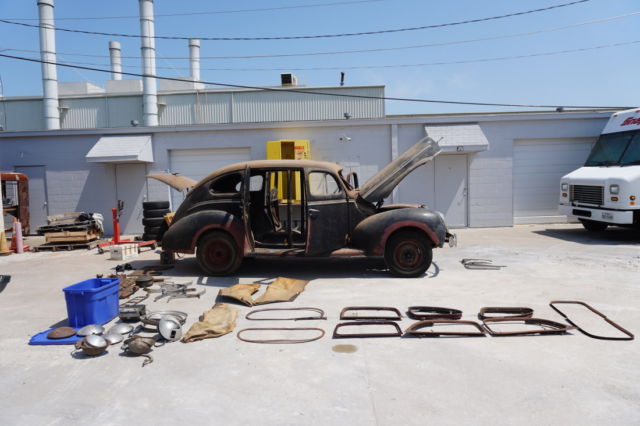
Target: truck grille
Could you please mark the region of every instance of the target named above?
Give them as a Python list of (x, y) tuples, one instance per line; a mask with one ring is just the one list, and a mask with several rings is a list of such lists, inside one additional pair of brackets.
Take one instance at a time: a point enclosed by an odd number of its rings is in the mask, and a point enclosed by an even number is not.
[(571, 201), (573, 202), (590, 204), (597, 205), (602, 205), (604, 196), (604, 186), (573, 185), (571, 186)]

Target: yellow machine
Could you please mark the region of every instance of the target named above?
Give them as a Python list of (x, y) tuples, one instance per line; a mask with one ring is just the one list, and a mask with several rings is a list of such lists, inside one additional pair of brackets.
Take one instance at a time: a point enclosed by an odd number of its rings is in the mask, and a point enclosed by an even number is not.
[[(305, 160), (310, 160), (310, 140), (278, 140), (276, 141), (270, 141), (266, 142), (267, 159), (272, 160), (286, 159)], [(278, 176), (272, 176), (270, 184), (271, 188), (277, 188), (278, 192), (278, 199), (285, 202), (291, 198), (293, 202), (301, 202), (301, 180), (298, 171), (293, 174), (292, 191), (293, 195), (289, 198), (287, 176), (285, 173), (278, 173)]]

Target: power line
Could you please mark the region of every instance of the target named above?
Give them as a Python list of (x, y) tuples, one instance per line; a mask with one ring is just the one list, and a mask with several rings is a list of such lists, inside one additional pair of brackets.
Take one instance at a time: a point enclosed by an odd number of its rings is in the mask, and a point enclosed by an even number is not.
[[(339, 6), (366, 3), (382, 2), (386, 0), (358, 0), (354, 1), (346, 1), (326, 3), (319, 3), (303, 5), (287, 6), (263, 8), (246, 9), (226, 10), (192, 12), (178, 13), (154, 14), (154, 17), (167, 17), (188, 16), (205, 15), (228, 14), (275, 11), (295, 9), (314, 8)], [(139, 15), (129, 15), (127, 16), (115, 16), (93, 17), (56, 17), (56, 21), (60, 21), (65, 20), (69, 21), (74, 20), (106, 20), (129, 19), (139, 19)], [(15, 18), (7, 20), (16, 21), (38, 21), (38, 18)]]
[[(385, 34), (403, 32), (438, 28), (490, 21), (495, 20), (551, 10), (587, 2), (591, 0), (577, 0), (572, 2), (536, 9), (489, 17), (446, 23), (415, 27), (380, 30), (363, 32), (334, 34), (287, 36), (263, 37), (220, 37), (182, 36), (154, 36), (148, 38), (168, 40), (188, 40), (194, 38), (209, 41), (257, 41), (280, 40), (309, 39), (328, 38), (347, 37), (371, 35)], [(144, 36), (136, 34), (112, 33), (92, 31), (39, 25), (17, 22), (4, 19), (0, 19), (0, 22), (8, 24), (35, 28), (39, 28), (43, 27), (53, 29), (57, 31), (114, 37), (139, 38), (146, 38)]]
[[(439, 47), (472, 43), (477, 42), (522, 37), (544, 33), (559, 31), (578, 27), (588, 25), (612, 21), (628, 17), (640, 15), (640, 12), (632, 12), (627, 14), (587, 21), (556, 27), (549, 28), (521, 33), (514, 33), (510, 34), (463, 40), (439, 42), (424, 44), (383, 48), (351, 50), (311, 52), (280, 54), (252, 55), (238, 56), (201, 56), (202, 60), (211, 59), (255, 59), (285, 57), (312, 56), (345, 54), (378, 52), (385, 51), (392, 51), (433, 47)], [(110, 55), (103, 55), (67, 52), (57, 52), (58, 55), (65, 56), (93, 57), (100, 58), (108, 58)], [(5, 48), (4, 50), (8, 51), (34, 53), (39, 53), (39, 50), (33, 50)], [(140, 59), (142, 56), (122, 55), (121, 58), (126, 59)], [(189, 57), (173, 57), (169, 56), (164, 59), (189, 59)]]
[[(235, 72), (254, 71), (320, 71), (374, 69), (403, 68), (464, 64), (475, 63), (481, 63), (549, 56), (588, 51), (623, 46), (640, 43), (640, 40), (615, 43), (572, 49), (560, 50), (522, 55), (507, 56), (451, 61), (405, 64), (379, 65), (345, 66), (321, 67), (308, 67), (294, 68), (290, 67), (278, 68), (200, 68), (204, 71), (231, 71)], [(64, 63), (73, 64), (100, 66), (110, 66), (110, 64), (73, 61), (67, 61)], [(178, 67), (172, 66), (168, 67), (156, 66), (157, 69), (176, 70), (190, 70), (190, 67)], [(123, 67), (132, 68), (138, 68), (138, 66), (128, 65), (123, 65)], [(165, 60), (168, 58), (161, 58), (160, 59)]]
[[(424, 99), (414, 98), (384, 97), (339, 93), (316, 92), (312, 90), (265, 87), (205, 81), (200, 80), (199, 83), (215, 86), (244, 89), (261, 90), (275, 92), (285, 92), (326, 96), (394, 101), (447, 104), (469, 105), (482, 106), (517, 107), (526, 108), (557, 108), (561, 106), (565, 108), (580, 109), (603, 109), (624, 108), (617, 106), (587, 106), (565, 105), (547, 105), (525, 104), (494, 103), (480, 102), (459, 101)], [(82, 66), (22, 57), (0, 53), (0, 57), (36, 63), (44, 63), (68, 68), (72, 68), (107, 73), (112, 73), (112, 70)], [(127, 72), (123, 71), (119, 74), (130, 76), (139, 77), (149, 77), (164, 80), (194, 83), (194, 81), (189, 79), (169, 77)]]

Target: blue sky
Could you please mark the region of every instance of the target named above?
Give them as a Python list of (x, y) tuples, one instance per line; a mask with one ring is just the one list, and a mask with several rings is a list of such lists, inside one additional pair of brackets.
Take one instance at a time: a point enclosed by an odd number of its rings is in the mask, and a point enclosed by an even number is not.
[[(640, 43), (628, 44), (640, 40), (640, 14), (603, 22), (524, 36), (430, 47), (363, 53), (243, 59), (202, 59), (202, 81), (261, 86), (279, 85), (279, 70), (239, 70), (265, 68), (302, 69), (293, 71), (300, 84), (312, 87), (338, 85), (341, 70), (346, 72), (346, 85), (386, 85), (386, 96), (464, 101), (527, 104), (615, 106), (640, 106), (637, 72), (640, 68)], [(566, 3), (572, 0), (505, 0), (483, 1), (390, 0), (351, 2), (336, 0), (237, 0), (233, 2), (193, 0), (174, 1), (156, 0), (155, 15), (271, 8), (325, 4), (321, 6), (250, 12), (208, 13), (184, 16), (156, 16), (156, 35), (192, 37), (257, 37), (346, 33), (423, 26), (494, 16)], [(640, 12), (638, 0), (592, 0), (584, 3), (543, 12), (485, 22), (431, 29), (366, 36), (274, 41), (202, 41), (201, 56), (248, 56), (389, 48), (477, 39), (532, 32)], [(55, 9), (58, 27), (139, 35), (138, 0), (89, 1), (85, 0), (56, 0)], [(105, 55), (101, 57), (58, 55), (58, 62), (72, 61), (91, 63), (93, 67), (108, 68), (108, 41), (116, 39), (122, 43), (124, 56), (140, 56), (139, 39), (56, 32), (57, 51), (64, 53)], [(0, 74), (4, 96), (36, 96), (41, 94), (40, 65), (0, 57)], [(37, 58), (37, 53), (18, 50), (39, 50), (38, 30), (0, 23), (0, 53)], [(187, 42), (183, 40), (157, 40), (158, 75), (176, 77), (188, 75)], [(512, 107), (451, 105), (387, 101), (386, 114), (407, 114), (521, 110)], [(38, 15), (36, 0), (0, 0), (0, 19), (35, 19)], [(385, 68), (374, 67), (477, 60), (579, 49), (621, 43), (626, 45), (548, 56), (472, 63)], [(59, 81), (88, 81), (102, 86), (109, 75), (91, 71), (58, 68)], [(124, 59), (125, 71), (140, 72), (140, 58)], [(135, 18), (66, 20), (62, 18), (88, 18), (130, 16)], [(326, 67), (339, 68), (334, 70), (313, 70)], [(348, 69), (351, 67), (373, 67), (366, 69)]]

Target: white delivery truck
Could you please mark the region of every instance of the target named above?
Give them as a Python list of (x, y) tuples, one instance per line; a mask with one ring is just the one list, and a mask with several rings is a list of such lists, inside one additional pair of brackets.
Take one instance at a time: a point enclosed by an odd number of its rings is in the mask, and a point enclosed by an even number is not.
[(585, 228), (590, 231), (603, 231), (610, 225), (632, 226), (640, 227), (640, 109), (636, 108), (613, 114), (593, 148), (584, 166), (562, 177), (560, 184), (560, 213), (580, 220)]

